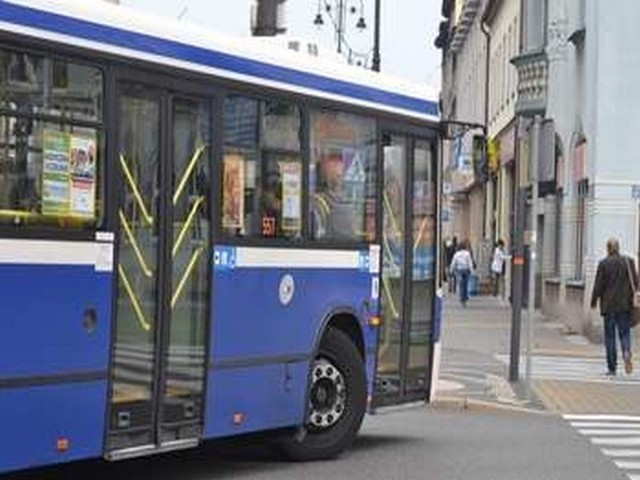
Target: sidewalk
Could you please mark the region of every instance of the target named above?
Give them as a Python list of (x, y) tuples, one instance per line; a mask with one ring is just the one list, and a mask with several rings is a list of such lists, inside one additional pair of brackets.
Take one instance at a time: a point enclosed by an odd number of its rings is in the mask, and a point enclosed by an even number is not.
[(604, 346), (591, 343), (584, 337), (569, 331), (561, 323), (547, 321), (540, 315), (536, 315), (532, 329), (530, 390), (526, 381), (526, 350), (527, 314), (523, 311), (520, 349), (519, 382), (513, 383), (508, 382), (511, 335), (511, 308), (492, 297), (472, 297), (466, 308), (462, 308), (455, 297), (450, 294), (445, 298), (442, 331), (442, 355), (436, 401), (442, 403), (451, 402), (489, 404), (501, 406), (530, 408), (565, 413), (640, 414), (640, 355), (638, 345), (634, 345), (635, 370), (632, 375), (622, 374), (622, 361), (619, 362), (619, 373), (615, 379), (605, 378)]

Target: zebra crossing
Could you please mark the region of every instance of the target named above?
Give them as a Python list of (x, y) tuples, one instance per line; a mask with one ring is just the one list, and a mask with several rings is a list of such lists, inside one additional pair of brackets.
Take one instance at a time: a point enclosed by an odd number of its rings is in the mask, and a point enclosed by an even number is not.
[(630, 480), (640, 480), (640, 416), (603, 414), (594, 415), (576, 414), (567, 414), (562, 417), (581, 434), (587, 437), (593, 445), (598, 447), (603, 454), (612, 460), (619, 469), (623, 470)]
[[(620, 385), (640, 385), (640, 364), (636, 364), (636, 371), (629, 375), (622, 373), (621, 364), (617, 377), (606, 377), (604, 374), (606, 370), (604, 359), (599, 358), (556, 356), (532, 355), (531, 360), (531, 378), (545, 380), (575, 381), (593, 383), (606, 383)], [(499, 354), (495, 357), (506, 366), (509, 362), (509, 356), (505, 354)], [(521, 355), (520, 362), (520, 370), (524, 375), (527, 361)]]

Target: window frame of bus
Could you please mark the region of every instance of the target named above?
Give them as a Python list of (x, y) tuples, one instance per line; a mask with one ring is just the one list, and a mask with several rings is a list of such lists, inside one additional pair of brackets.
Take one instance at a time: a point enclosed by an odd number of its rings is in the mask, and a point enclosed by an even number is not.
[[(74, 65), (94, 70), (99, 74), (101, 81), (99, 100), (101, 107), (98, 120), (80, 119), (43, 112), (34, 113), (30, 112), (26, 113), (8, 108), (0, 107), (0, 116), (4, 118), (25, 118), (46, 125), (54, 125), (62, 129), (77, 128), (94, 130), (96, 154), (94, 213), (93, 221), (79, 221), (77, 225), (70, 226), (54, 225), (56, 215), (51, 215), (51, 221), (41, 221), (45, 216), (40, 213), (36, 222), (16, 224), (0, 223), (0, 236), (6, 238), (45, 238), (79, 240), (94, 239), (96, 231), (104, 229), (109, 222), (108, 201), (108, 193), (110, 189), (107, 176), (109, 121), (111, 117), (111, 108), (106, 100), (110, 89), (110, 77), (107, 66), (76, 52), (71, 48), (54, 49), (40, 40), (25, 39), (18, 42), (14, 40), (7, 40), (0, 34), (0, 51), (11, 53), (18, 53), (69, 65)], [(58, 220), (68, 218), (68, 216), (59, 216)]]
[[(218, 114), (220, 126), (220, 144), (217, 157), (219, 158), (218, 172), (215, 174), (218, 186), (218, 191), (216, 196), (218, 206), (216, 213), (217, 217), (215, 230), (218, 238), (226, 243), (251, 246), (252, 245), (286, 246), (299, 245), (306, 240), (307, 223), (305, 205), (306, 192), (305, 179), (305, 173), (307, 169), (307, 120), (305, 104), (302, 99), (280, 95), (259, 95), (253, 88), (247, 89), (219, 89), (219, 109)], [(225, 142), (225, 102), (233, 97), (255, 102), (257, 107), (255, 152), (257, 161), (257, 167), (260, 168), (265, 160), (265, 154), (272, 153), (296, 156), (300, 167), (300, 225), (298, 235), (290, 237), (282, 236), (263, 236), (258, 229), (253, 233), (240, 236), (233, 235), (223, 226), (225, 157), (228, 148), (233, 146)], [(298, 151), (271, 148), (265, 146), (263, 135), (264, 104), (279, 101), (285, 102), (296, 108), (299, 116), (299, 130), (298, 134), (299, 146)], [(261, 190), (263, 178), (259, 177), (256, 184)], [(253, 221), (252, 227), (260, 226), (258, 221)]]

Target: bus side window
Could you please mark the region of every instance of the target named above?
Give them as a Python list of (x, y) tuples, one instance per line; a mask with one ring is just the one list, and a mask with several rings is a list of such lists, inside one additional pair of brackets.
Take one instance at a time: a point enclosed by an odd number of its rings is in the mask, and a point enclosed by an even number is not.
[(376, 156), (376, 132), (374, 120), (340, 112), (318, 111), (311, 114), (311, 147), (310, 186), (312, 234), (315, 240), (362, 242), (375, 240)]
[(232, 237), (260, 238), (264, 239), (281, 238), (296, 238), (301, 235), (302, 169), (300, 150), (300, 113), (298, 107), (288, 102), (279, 100), (258, 101), (242, 97), (230, 96), (225, 101), (225, 132), (224, 141), (225, 149), (223, 171), (223, 200), (222, 231)]
[[(0, 108), (3, 112), (0, 119), (0, 223), (14, 226), (35, 227), (44, 225), (67, 229), (94, 229), (100, 224), (102, 213), (102, 127), (103, 79), (100, 69), (59, 59), (0, 48)], [(42, 114), (49, 116), (46, 121), (42, 119)], [(51, 78), (52, 82), (45, 82), (44, 78)]]

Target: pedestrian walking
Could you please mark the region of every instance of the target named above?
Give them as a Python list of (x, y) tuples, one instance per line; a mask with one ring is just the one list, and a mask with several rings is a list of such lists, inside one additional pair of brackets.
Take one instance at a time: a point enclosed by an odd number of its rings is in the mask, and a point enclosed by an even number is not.
[(630, 333), (633, 305), (634, 285), (638, 285), (638, 276), (633, 258), (620, 254), (620, 248), (618, 240), (610, 237), (606, 244), (607, 256), (598, 265), (591, 298), (591, 307), (595, 309), (599, 301), (601, 314), (604, 318), (604, 338), (607, 368), (607, 376), (615, 376), (617, 367), (616, 330), (618, 334), (626, 374), (632, 373), (631, 344)]
[(492, 258), (491, 267), (491, 271), (494, 278), (493, 291), (493, 296), (503, 298), (504, 294), (504, 280), (506, 257), (504, 248), (505, 246), (503, 239), (499, 239), (496, 243)]
[[(450, 266), (454, 255), (458, 248), (457, 239), (454, 235), (453, 238), (446, 241), (444, 250), (445, 254), (445, 265)], [(456, 277), (452, 274), (447, 275), (448, 289), (449, 293), (456, 293)]]
[(467, 240), (460, 241), (460, 247), (456, 253), (453, 256), (449, 269), (451, 274), (457, 278), (457, 286), (458, 288), (460, 301), (463, 307), (465, 307), (468, 300), (468, 286), (469, 278), (474, 268), (474, 262), (470, 251), (469, 244)]

